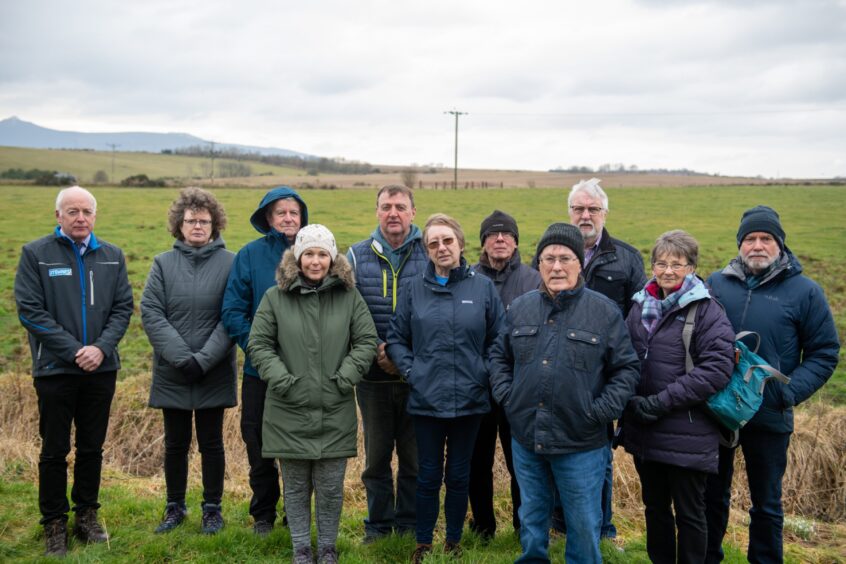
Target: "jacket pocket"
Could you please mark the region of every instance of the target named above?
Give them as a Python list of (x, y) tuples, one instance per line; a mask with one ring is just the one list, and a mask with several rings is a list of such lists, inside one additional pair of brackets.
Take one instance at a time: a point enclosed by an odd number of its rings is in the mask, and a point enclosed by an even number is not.
[(535, 325), (514, 326), (511, 333), (511, 344), (516, 363), (527, 364), (531, 363), (534, 358), (537, 345), (537, 338), (539, 327)]
[(627, 274), (618, 271), (601, 270), (594, 275), (591, 289), (604, 295), (618, 304), (625, 303), (627, 297), (626, 292)]
[(576, 370), (586, 372), (591, 372), (597, 369), (602, 361), (601, 357), (602, 347), (602, 339), (600, 335), (595, 333), (578, 329), (567, 329), (566, 334), (570, 352), (570, 364)]

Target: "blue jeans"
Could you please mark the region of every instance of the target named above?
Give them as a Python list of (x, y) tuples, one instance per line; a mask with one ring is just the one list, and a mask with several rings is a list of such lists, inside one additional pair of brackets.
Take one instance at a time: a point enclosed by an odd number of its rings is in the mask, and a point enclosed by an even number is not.
[(549, 487), (552, 480), (562, 501), (562, 507), (568, 530), (565, 548), (565, 558), (567, 562), (580, 563), (601, 563), (599, 540), (602, 519), (601, 492), (610, 449), (605, 446), (588, 451), (565, 454), (539, 454), (528, 449), (512, 439), (513, 460), (521, 493), (520, 519), (521, 523), (520, 536), (523, 554), (516, 562), (549, 562), (548, 552), (550, 517), (553, 505), (553, 495)]
[[(361, 410), (366, 458), (362, 479), (367, 495), (368, 515), (364, 522), (366, 538), (376, 538), (389, 534), (394, 530), (400, 533), (414, 530), (416, 523), (415, 497), (418, 461), (416, 441), (411, 417), (406, 410), (409, 388), (407, 384), (386, 382), (380, 383), (361, 381), (357, 386), (357, 400)], [(398, 462), (396, 493), (393, 479), (392, 456), (396, 447)]]
[(471, 458), (482, 415), (475, 415), (446, 419), (412, 415), (417, 440), (419, 463), (416, 494), (417, 512), (416, 539), (418, 544), (431, 544), (439, 510), (439, 496), (441, 484), (446, 484), (444, 507), (446, 525), (446, 541), (460, 542), (467, 511), (470, 467)]
[[(745, 461), (752, 505), (750, 509), (749, 542), (747, 557), (751, 563), (770, 563), (783, 561), (783, 530), (782, 481), (786, 468), (790, 433), (775, 433), (762, 429), (747, 426), (740, 430), (740, 443)], [(721, 562), (724, 556), (721, 545), (727, 526), (730, 503), (730, 494), (733, 474), (734, 450), (720, 447), (719, 475), (709, 475), (706, 488), (706, 514), (708, 529), (708, 549), (706, 563)]]
[[(609, 443), (609, 456), (605, 471), (602, 492), (602, 524), (600, 534), (601, 538), (616, 538), (617, 534), (616, 528), (612, 521), (613, 465), (613, 451)], [(552, 525), (555, 530), (560, 532), (566, 534), (567, 530), (566, 523), (562, 513), (560, 500), (556, 493)]]

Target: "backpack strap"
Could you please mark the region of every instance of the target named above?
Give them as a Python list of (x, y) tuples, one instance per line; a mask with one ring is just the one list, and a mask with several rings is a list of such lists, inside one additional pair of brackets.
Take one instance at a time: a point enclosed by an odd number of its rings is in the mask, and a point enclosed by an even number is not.
[(686, 356), (685, 360), (687, 373), (691, 372), (694, 368), (694, 363), (690, 353), (690, 345), (695, 324), (695, 318), (699, 303), (697, 300), (688, 311), (685, 320), (685, 324), (682, 333), (682, 337), (685, 348), (685, 352)]

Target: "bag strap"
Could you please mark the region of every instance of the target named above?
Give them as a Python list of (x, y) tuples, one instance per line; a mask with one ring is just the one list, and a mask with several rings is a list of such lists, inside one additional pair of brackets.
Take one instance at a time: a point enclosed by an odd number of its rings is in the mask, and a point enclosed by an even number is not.
[(790, 378), (771, 366), (764, 364), (762, 365), (750, 365), (746, 370), (744, 374), (744, 380), (747, 384), (751, 381), (752, 374), (755, 369), (761, 369), (769, 375), (762, 379), (760, 387), (758, 391), (759, 394), (763, 394), (764, 387), (767, 381), (774, 378), (783, 384), (790, 384)]
[(754, 349), (750, 349), (753, 353), (757, 353), (760, 346), (761, 339), (759, 334), (755, 332), (751, 331), (742, 331), (736, 334), (735, 339), (737, 341), (741, 340), (748, 336), (753, 335), (756, 340)]
[(686, 356), (685, 360), (686, 366), (686, 372), (689, 373), (694, 369), (694, 363), (690, 353), (690, 345), (695, 324), (695, 318), (699, 303), (697, 300), (688, 311), (685, 320), (685, 324), (682, 333), (682, 337), (685, 348), (685, 352)]

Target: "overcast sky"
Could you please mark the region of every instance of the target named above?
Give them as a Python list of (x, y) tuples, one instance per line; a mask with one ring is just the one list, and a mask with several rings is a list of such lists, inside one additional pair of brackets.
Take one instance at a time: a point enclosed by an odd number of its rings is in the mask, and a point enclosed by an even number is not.
[(846, 177), (846, 0), (754, 1), (617, 0), (588, 2), (550, 1), (427, 1), (149, 0), (122, 3), (111, 0), (0, 0), (0, 119), (14, 115), (47, 127), (64, 130), (185, 132), (219, 142), (270, 146), (384, 164), (452, 164), (454, 117), (443, 113), (454, 108), (469, 113), (459, 119), (459, 166), (543, 170), (559, 166), (623, 163), (644, 168), (688, 168), (703, 172), (772, 177)]

